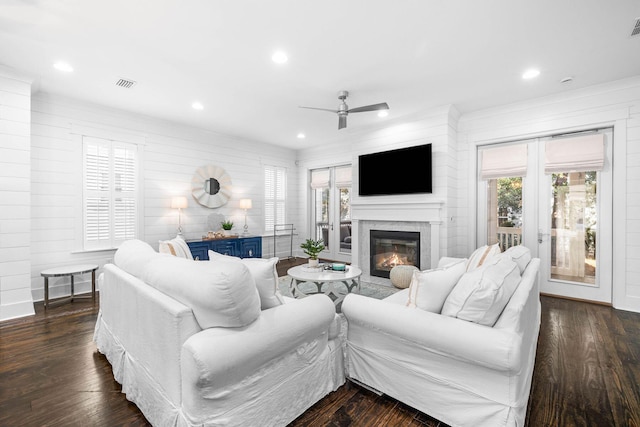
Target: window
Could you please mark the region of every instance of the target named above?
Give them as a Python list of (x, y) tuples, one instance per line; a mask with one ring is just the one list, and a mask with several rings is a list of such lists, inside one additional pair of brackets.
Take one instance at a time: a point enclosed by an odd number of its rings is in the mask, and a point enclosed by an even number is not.
[(106, 249), (117, 248), (123, 241), (138, 237), (138, 154), (137, 145), (133, 144), (92, 137), (83, 136), (83, 245), (85, 250)]
[(265, 216), (264, 231), (269, 232), (273, 231), (276, 224), (282, 224), (286, 223), (286, 169), (282, 167), (270, 166), (265, 166), (264, 170)]

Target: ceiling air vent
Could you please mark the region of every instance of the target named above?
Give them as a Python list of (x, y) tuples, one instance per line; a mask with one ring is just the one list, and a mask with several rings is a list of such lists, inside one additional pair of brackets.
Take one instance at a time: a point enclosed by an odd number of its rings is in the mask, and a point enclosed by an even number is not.
[(136, 83), (137, 82), (127, 79), (120, 78), (116, 83), (116, 87), (117, 86), (129, 89), (133, 87)]
[(640, 35), (640, 18), (636, 18), (635, 25), (631, 33), (631, 36), (635, 36)]

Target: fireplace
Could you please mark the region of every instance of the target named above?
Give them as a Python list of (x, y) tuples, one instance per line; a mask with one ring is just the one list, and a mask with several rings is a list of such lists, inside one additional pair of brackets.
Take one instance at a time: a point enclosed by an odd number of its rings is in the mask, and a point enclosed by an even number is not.
[(396, 265), (413, 265), (420, 268), (420, 232), (403, 231), (370, 230), (369, 243), (370, 241), (370, 275), (388, 279), (392, 268)]

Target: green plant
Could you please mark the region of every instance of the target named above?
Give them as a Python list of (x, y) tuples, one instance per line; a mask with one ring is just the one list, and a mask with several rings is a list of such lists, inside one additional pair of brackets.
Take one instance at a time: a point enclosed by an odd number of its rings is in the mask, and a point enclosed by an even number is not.
[(228, 231), (231, 230), (234, 224), (232, 221), (226, 220), (222, 222), (221, 221), (221, 225), (223, 229)]
[(306, 241), (301, 244), (300, 247), (303, 251), (306, 254), (312, 259), (317, 259), (320, 252), (325, 249), (325, 246), (323, 240), (306, 239)]

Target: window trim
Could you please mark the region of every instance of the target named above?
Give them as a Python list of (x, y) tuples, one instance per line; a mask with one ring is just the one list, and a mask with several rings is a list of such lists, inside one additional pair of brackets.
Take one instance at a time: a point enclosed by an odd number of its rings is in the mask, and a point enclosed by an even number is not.
[(270, 230), (267, 223), (268, 214), (267, 216), (267, 209), (269, 202), (273, 201), (274, 205), (273, 220), (273, 225), (282, 224), (287, 223), (287, 209), (288, 199), (287, 195), (288, 177), (288, 171), (287, 167), (268, 164), (264, 164), (263, 167), (263, 174), (265, 185), (267, 181), (266, 177), (267, 171), (272, 170), (274, 175), (276, 189), (278, 185), (277, 180), (278, 171), (282, 171), (284, 180), (282, 192), (285, 198), (281, 201), (284, 205), (283, 211), (284, 213), (284, 218), (277, 218), (277, 205), (279, 200), (277, 198), (277, 191), (275, 191), (274, 198), (268, 198), (266, 188), (263, 188), (264, 202), (264, 208), (263, 212), (264, 216), (263, 226), (265, 234), (273, 233), (273, 226)]

